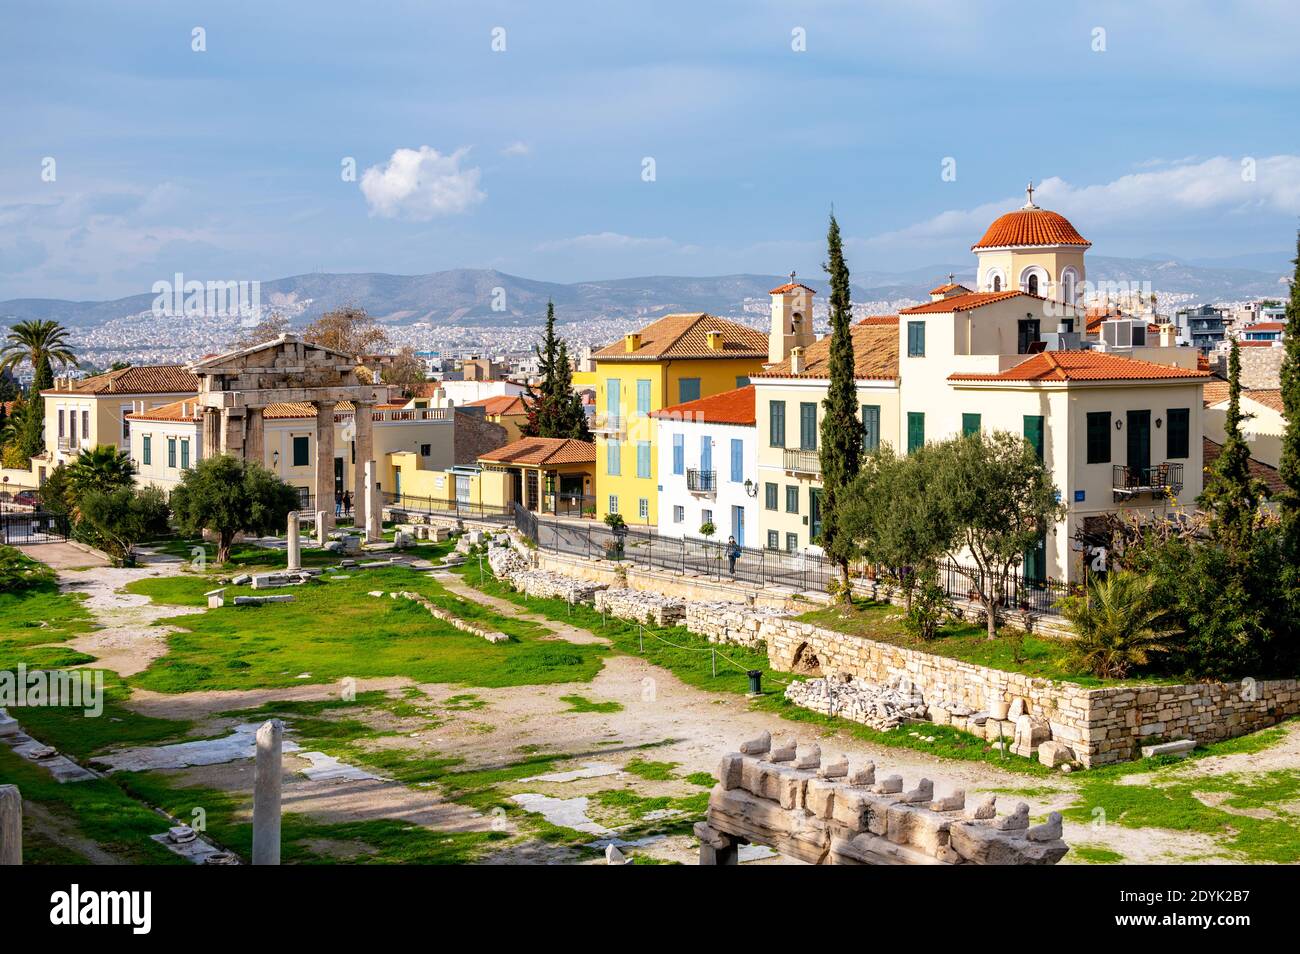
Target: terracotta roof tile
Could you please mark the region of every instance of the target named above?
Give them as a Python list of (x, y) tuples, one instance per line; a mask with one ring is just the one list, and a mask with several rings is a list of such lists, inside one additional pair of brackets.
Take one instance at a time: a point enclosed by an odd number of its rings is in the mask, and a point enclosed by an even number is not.
[(1210, 378), (1206, 383), (1203, 389), (1203, 403), (1207, 406), (1229, 399), (1229, 382), (1220, 378)]
[[(1251, 457), (1248, 463), (1248, 468), (1251, 476), (1264, 483), (1268, 490), (1269, 497), (1276, 496), (1285, 491), (1286, 486), (1277, 468)], [(1208, 470), (1217, 459), (1222, 451), (1222, 445), (1207, 438), (1203, 437), (1203, 466)]]
[(1100, 351), (1080, 350), (1076, 351), (1045, 351), (1030, 357), (1011, 368), (998, 374), (953, 374), (948, 377), (949, 381), (1038, 382), (1181, 379), (1200, 381), (1208, 379), (1208, 372), (1191, 370), (1147, 361), (1122, 357)]
[[(851, 326), (855, 365), (855, 380), (896, 380), (898, 376), (898, 332), (896, 324), (869, 325), (861, 323)], [(829, 378), (829, 359), (831, 336), (827, 335), (805, 349), (803, 369), (797, 374), (791, 374), (789, 359), (750, 377), (757, 378)]]
[(929, 294), (945, 294), (950, 291), (961, 289), (967, 292), (972, 291), (968, 288), (960, 283), (950, 282), (939, 286), (930, 290)]
[(154, 408), (132, 413), (125, 415), (128, 419), (139, 420), (185, 422), (194, 422), (199, 420), (201, 415), (200, 409), (196, 401), (176, 401)]
[(595, 463), (595, 444), (572, 439), (531, 437), (525, 437), (479, 456), (480, 461), (493, 463), (537, 465), (548, 464)]
[(1032, 208), (1012, 211), (1001, 216), (991, 224), (979, 242), (972, 246), (972, 250), (986, 248), (1018, 246), (1074, 245), (1087, 247), (1091, 245), (1063, 215), (1044, 209)]
[(93, 376), (73, 382), (71, 390), (48, 389), (41, 391), (42, 395), (69, 394), (132, 394), (198, 393), (198, 378), (181, 365), (147, 365), (130, 367)]
[(695, 422), (752, 426), (756, 423), (755, 404), (755, 388), (751, 385), (723, 392), (696, 400), (675, 405), (652, 412), (651, 417), (676, 419)]
[(1253, 389), (1242, 392), (1242, 396), (1250, 399), (1281, 414), (1285, 414), (1285, 409), (1281, 389)]
[(1010, 290), (999, 292), (975, 292), (930, 302), (900, 310), (900, 315), (935, 313), (946, 313), (972, 310), (1019, 296), (1045, 301), (1043, 297), (1016, 290)]
[(1260, 322), (1253, 324), (1244, 326), (1243, 331), (1248, 332), (1256, 331), (1279, 332), (1285, 331), (1286, 327), (1285, 322), (1277, 321), (1272, 321), (1268, 322)]
[(521, 395), (498, 395), (471, 402), (464, 406), (469, 407), (484, 407), (486, 415), (501, 416), (523, 415), (527, 414), (527, 408)]
[(783, 294), (797, 288), (801, 288), (815, 294), (815, 290), (801, 283), (792, 282), (783, 284), (770, 290), (769, 294)]
[[(703, 313), (667, 315), (640, 330), (641, 343), (635, 352), (626, 352), (624, 339), (596, 351), (593, 357), (599, 361), (643, 361), (673, 358), (722, 359), (750, 358), (763, 359), (767, 357), (768, 347), (767, 335), (753, 328)], [(709, 347), (707, 334), (711, 331), (722, 332), (722, 346), (718, 351)]]
[(896, 314), (878, 315), (868, 316), (856, 324), (860, 326), (888, 326), (897, 327), (899, 322), (899, 316)]

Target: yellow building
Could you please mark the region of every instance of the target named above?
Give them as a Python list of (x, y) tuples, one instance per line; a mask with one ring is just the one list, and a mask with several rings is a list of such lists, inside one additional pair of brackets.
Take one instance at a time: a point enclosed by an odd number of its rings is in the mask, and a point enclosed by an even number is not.
[(703, 313), (669, 315), (595, 353), (597, 387), (596, 414), (592, 431), (596, 438), (596, 515), (601, 518), (612, 512), (622, 514), (629, 525), (656, 526), (658, 521), (658, 454), (655, 446), (657, 426), (651, 412), (746, 385), (751, 375), (761, 370), (769, 354), (767, 336), (755, 329)]
[(42, 391), (45, 411), (45, 451), (32, 460), (32, 468), (39, 485), (56, 465), (76, 458), (81, 449), (107, 445), (128, 452), (130, 447), (130, 415), (157, 408), (185, 396), (195, 396), (198, 390), (198, 377), (181, 365), (131, 366), (78, 380), (56, 378), (55, 387)]

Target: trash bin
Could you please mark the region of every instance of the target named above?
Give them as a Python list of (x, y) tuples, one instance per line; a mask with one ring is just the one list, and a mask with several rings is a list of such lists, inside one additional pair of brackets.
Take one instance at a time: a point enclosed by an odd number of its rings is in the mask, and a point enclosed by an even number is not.
[(762, 691), (761, 684), (762, 670), (748, 670), (747, 674), (749, 681), (749, 695), (761, 695)]

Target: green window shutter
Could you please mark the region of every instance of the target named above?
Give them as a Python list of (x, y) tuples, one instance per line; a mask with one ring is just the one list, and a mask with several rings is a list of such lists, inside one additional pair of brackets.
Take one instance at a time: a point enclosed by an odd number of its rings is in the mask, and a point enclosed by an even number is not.
[(907, 327), (907, 357), (921, 357), (925, 355), (925, 323), (921, 321), (909, 321)]
[(679, 403), (684, 403), (690, 401), (698, 400), (701, 395), (701, 378), (683, 378), (679, 380)]
[(1172, 459), (1188, 458), (1190, 449), (1190, 410), (1186, 408), (1176, 408), (1167, 410), (1167, 458)]
[(797, 485), (786, 485), (786, 512), (791, 513), (799, 513), (799, 489)]
[(810, 541), (815, 542), (820, 541), (822, 530), (821, 489), (809, 487), (809, 515)]
[(1033, 447), (1040, 463), (1044, 460), (1044, 418), (1040, 415), (1024, 415), (1023, 422), (1023, 433), (1025, 438)]
[(786, 440), (785, 433), (785, 416), (786, 406), (784, 401), (769, 401), (769, 442), (772, 447), (784, 448)]
[(188, 439), (182, 439), (180, 446), (180, 451), (181, 455), (180, 462), (181, 469), (188, 469), (190, 466), (190, 443)]
[(962, 432), (963, 436), (968, 436), (980, 433), (982, 419), (980, 413), (962, 413)]
[(817, 402), (806, 402), (800, 404), (800, 449), (807, 450), (817, 450)]
[(177, 464), (176, 457), (176, 438), (168, 438), (168, 468), (175, 468)]
[(293, 438), (293, 466), (297, 467), (309, 465), (309, 438), (305, 436), (297, 436)]
[(907, 412), (907, 450), (909, 454), (923, 447), (925, 443), (925, 415), (921, 412)]
[(879, 446), (880, 440), (880, 407), (876, 405), (869, 405), (863, 404), (861, 408), (862, 419), (864, 428), (864, 450), (869, 453), (876, 450)]
[(1111, 463), (1111, 416), (1110, 412), (1088, 412), (1086, 416), (1086, 460), (1088, 464), (1103, 463)]
[(778, 509), (778, 485), (772, 481), (765, 484), (765, 506), (767, 510), (774, 511)]
[(146, 465), (151, 465), (151, 436), (145, 435), (142, 439), (142, 451), (143, 463)]

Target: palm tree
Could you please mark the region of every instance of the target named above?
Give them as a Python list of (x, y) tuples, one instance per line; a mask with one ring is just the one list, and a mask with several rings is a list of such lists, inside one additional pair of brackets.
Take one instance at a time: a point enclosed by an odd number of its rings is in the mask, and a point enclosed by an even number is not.
[(1149, 664), (1153, 655), (1169, 651), (1169, 639), (1181, 631), (1166, 621), (1166, 609), (1155, 604), (1152, 594), (1155, 581), (1153, 577), (1132, 572), (1116, 571), (1108, 574), (1105, 579), (1091, 582), (1087, 596), (1069, 598), (1062, 603), (1062, 612), (1073, 625), (1077, 635), (1071, 646), (1071, 662), (1101, 678), (1125, 678), (1131, 669)]
[(124, 452), (110, 445), (99, 445), (91, 449), (83, 449), (68, 467), (67, 477), (75, 511), (77, 502), (87, 491), (96, 490), (108, 492), (123, 487), (133, 486), (136, 471), (135, 466)]
[[(11, 328), (0, 351), (0, 372), (11, 369), (28, 359), (38, 375), (43, 367), (76, 365), (77, 361), (67, 339), (68, 331), (58, 322), (50, 320), (26, 320), (15, 323)], [(53, 382), (38, 382), (38, 386), (47, 387)]]

